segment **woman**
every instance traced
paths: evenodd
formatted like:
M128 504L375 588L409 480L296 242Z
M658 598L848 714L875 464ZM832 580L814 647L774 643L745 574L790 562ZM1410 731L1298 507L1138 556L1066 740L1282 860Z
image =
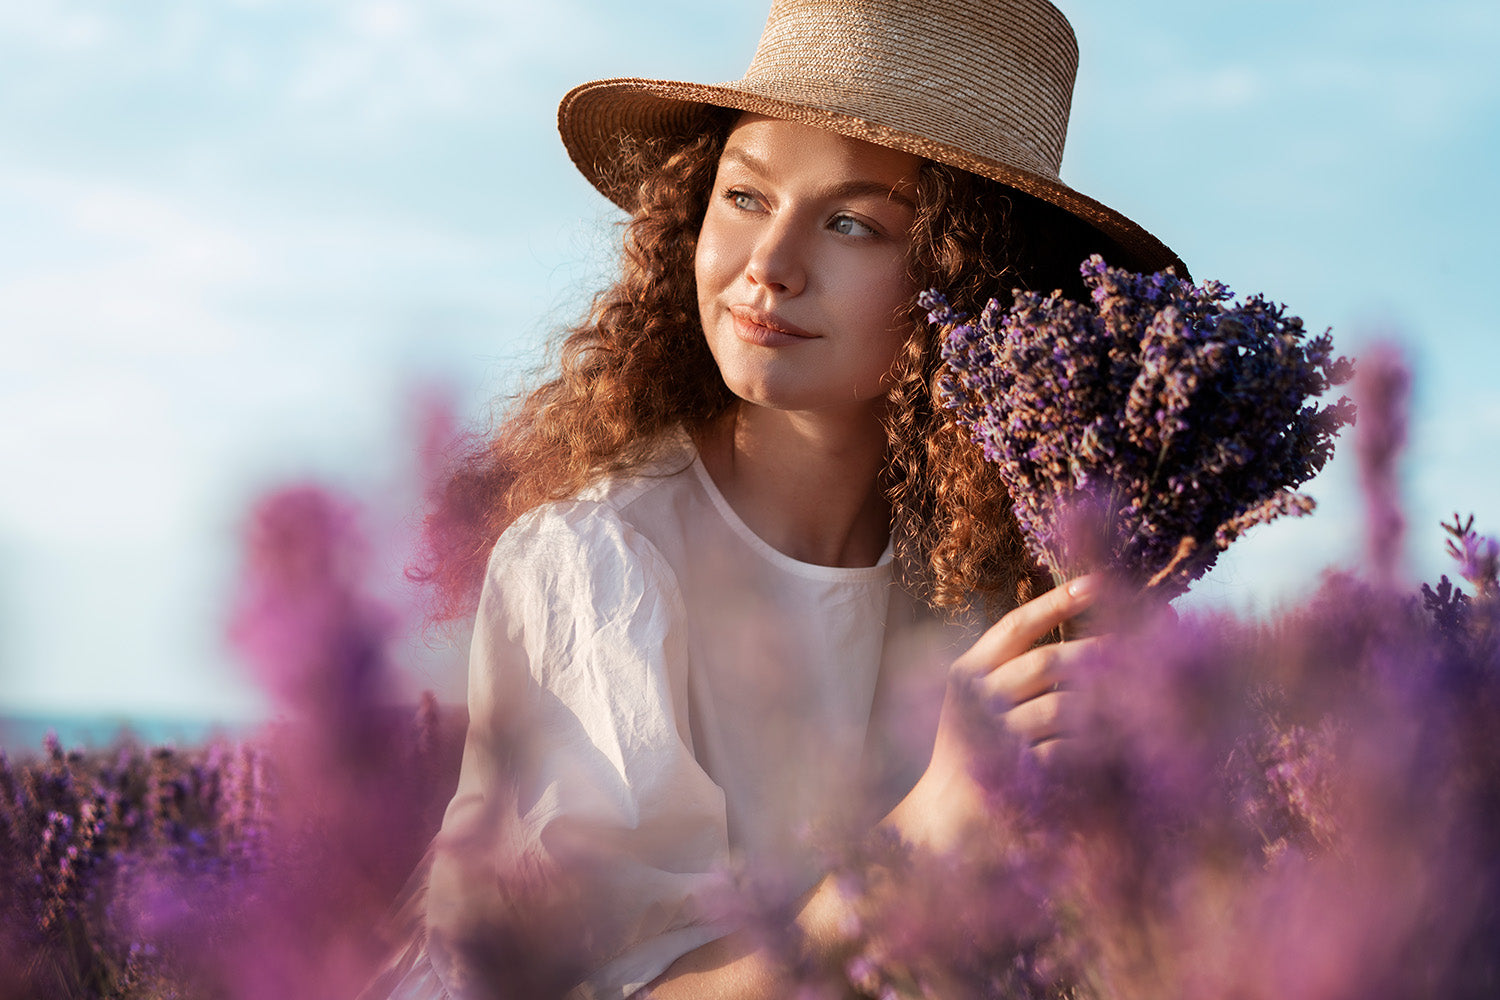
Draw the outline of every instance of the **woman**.
M394 976L394 996L484 996L530 965L513 949L568 889L576 961L530 988L595 996L777 996L776 968L741 929L714 919L708 901L726 863L778 873L812 962L837 970L851 945L840 936L844 907L804 836L816 826L880 825L911 844L948 849L981 814L958 729L958 699L980 697L1012 729L1042 748L1062 735L1066 669L1080 643L1032 647L1090 601L1089 580L1039 596L995 476L935 400L938 345L913 300L931 285L968 310L1014 287L1071 287L1088 252L1142 270L1181 264L1145 230L1057 181L1077 48L1065 18L1043 0L779 0L745 79L718 87L624 79L583 85L563 99L559 127L575 163L602 192L632 213L620 278L565 343L560 374L535 392L449 486L438 578L455 608L482 578L471 665L470 726L461 779L435 847L425 903L427 933ZM976 638L978 611L1010 611ZM924 688L943 712L914 720Z

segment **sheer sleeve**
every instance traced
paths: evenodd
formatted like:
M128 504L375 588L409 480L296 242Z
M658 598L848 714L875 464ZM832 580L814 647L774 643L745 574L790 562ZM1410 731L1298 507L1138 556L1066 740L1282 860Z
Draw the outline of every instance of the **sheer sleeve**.
M565 884L582 917L570 944L584 978L571 997L624 997L647 983L680 956L724 932L705 920L699 905L728 853L724 795L695 759L689 720L687 647L682 600L673 574L658 550L606 508L583 501L535 510L506 530L491 556L473 637L469 685L470 723L459 782L436 845L427 903L429 952L450 993L464 998L486 992L480 984L496 973L486 955L485 928L499 926L493 914L524 910L529 893ZM515 943L496 941L497 952Z

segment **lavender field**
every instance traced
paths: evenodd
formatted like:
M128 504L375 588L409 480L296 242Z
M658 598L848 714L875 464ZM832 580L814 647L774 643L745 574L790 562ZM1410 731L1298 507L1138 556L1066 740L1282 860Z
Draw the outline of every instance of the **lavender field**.
M776 872L736 871L731 905L786 962L789 995L906 997L1313 998L1495 997L1500 984L1500 545L1457 516L1446 528L1454 576L1414 590L1401 582L1402 511L1394 499L1408 376L1392 357L1377 355L1363 363L1356 447L1364 475L1370 543L1362 571L1328 576L1310 600L1264 620L1201 613L1150 619L1107 642L1077 684L1086 708L1069 752L1041 760L977 713L969 737L983 750L978 774L991 806L989 826L950 855L928 855L864 836L827 836L820 844L858 913L856 958L837 976L804 965L775 896ZM231 638L280 707L280 722L248 736L180 749L126 743L104 751L71 751L56 741L0 762L0 998L318 998L356 995L391 949L391 907L435 830L455 775L463 720L442 715L431 698L407 712L385 706L393 615L365 593L352 503L320 489L304 486L267 495L252 514ZM495 996L561 996L588 931L560 881L528 888L528 908L486 940Z

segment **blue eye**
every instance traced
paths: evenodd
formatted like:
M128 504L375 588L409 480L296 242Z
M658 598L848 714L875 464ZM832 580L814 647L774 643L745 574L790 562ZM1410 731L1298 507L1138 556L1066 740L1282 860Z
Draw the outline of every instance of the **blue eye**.
M849 215L838 215L830 223L830 228L839 234L857 237L869 237L878 235L877 231L870 226Z
M735 189L725 191L723 197L737 209L745 211L754 211L759 208L759 204L755 196L747 192Z

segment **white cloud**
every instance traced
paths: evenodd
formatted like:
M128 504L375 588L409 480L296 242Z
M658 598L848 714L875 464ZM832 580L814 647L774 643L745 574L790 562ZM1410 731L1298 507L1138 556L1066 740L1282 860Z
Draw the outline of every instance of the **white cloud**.
M201 485L196 452L187 441L180 408L149 373L102 369L85 364L76 370L47 372L27 387L6 391L0 417L7 432L0 436L0 465L6 469L7 488L0 499L0 535L23 540L29 547L66 546L92 541L131 539L168 543L192 517Z
M74 53L97 49L110 39L113 27L111 14L97 9L97 5L77 0L47 0L47 2L25 2L0 5L0 37L8 37L12 42L53 52Z
M316 22L277 46L288 58L284 91L292 106L323 113L336 108L354 126L386 129L427 116L504 115L515 100L523 101L539 71L555 64L560 25L568 25L569 42L577 43L593 32L597 21L569 0L544 5L443 0L419 4L408 0L339 0L325 5Z
M1153 76L1150 86L1150 95L1143 100L1159 114L1195 114L1236 111L1265 101L1275 88L1264 69L1248 66L1212 66L1179 66L1169 75Z
M434 115L503 114L533 79L555 65L564 26L569 44L586 43L600 19L577 0L555 0L546 4L468 0L267 0L263 2L206 5L190 0L165 0L151 4L112 3L101 0L44 0L0 7L0 108L42 101L68 110L129 94L190 108L221 88L227 94L251 94L261 107L281 107L271 125L283 124L285 114L321 115L325 128L386 129Z
M0 259L0 328L26 332L25 339L8 361L23 368L71 364L108 354L108 359L224 355L264 341L268 333L258 315L299 307L318 312L363 300L376 308L406 294L422 295L422 281L450 276L462 285L475 271L522 252L530 237L524 229L487 238L368 206L364 212L302 213L250 192L168 192L122 182L104 174L66 174L19 168L0 170L0 215L24 221L42 250Z
M20 367L67 365L97 357L100 350L129 355L154 354L164 346L174 351L197 352L234 342L239 332L209 300L216 291L251 281L264 273L264 263L253 244L239 234L157 194L101 178L76 178L23 170L0 171L0 190L25 203L53 245L52 253L35 262L18 262L0 273L0 327L25 332L22 349L9 360ZM9 207L0 199L0 213Z

